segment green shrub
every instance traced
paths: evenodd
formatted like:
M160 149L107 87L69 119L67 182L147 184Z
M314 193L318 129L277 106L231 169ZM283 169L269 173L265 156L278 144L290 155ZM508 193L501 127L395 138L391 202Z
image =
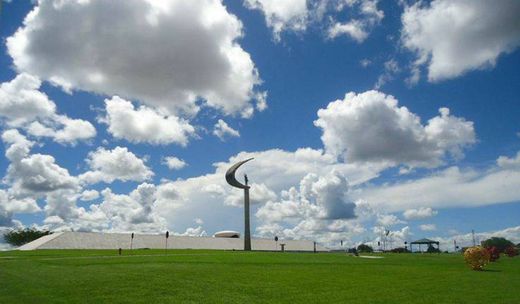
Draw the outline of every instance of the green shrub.
M27 228L23 229L17 230L12 230L4 234L4 238L7 243L14 246L20 246L30 242L39 238L43 236L51 234L51 232L44 230L39 230L35 228Z
M361 244L357 247L357 251L360 252L371 253L373 252L373 248L370 246L365 244Z

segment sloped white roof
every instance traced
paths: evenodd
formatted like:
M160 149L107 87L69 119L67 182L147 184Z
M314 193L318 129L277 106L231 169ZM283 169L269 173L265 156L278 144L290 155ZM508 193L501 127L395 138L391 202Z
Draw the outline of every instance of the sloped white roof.
M52 249L130 249L131 243L131 233L106 233L84 232L62 232L45 236L20 247L19 250ZM206 249L229 250L243 250L244 242L242 238L189 237L191 236L176 236L170 235L167 242L167 249ZM313 251L314 247L313 241L303 240L279 240L278 243L270 239L252 239L252 250L269 251L280 250L280 244L284 242L286 251ZM140 234L135 234L132 245L134 249L144 248L157 249L164 249L166 246L166 240L164 235ZM317 245L317 251L328 251L327 248Z

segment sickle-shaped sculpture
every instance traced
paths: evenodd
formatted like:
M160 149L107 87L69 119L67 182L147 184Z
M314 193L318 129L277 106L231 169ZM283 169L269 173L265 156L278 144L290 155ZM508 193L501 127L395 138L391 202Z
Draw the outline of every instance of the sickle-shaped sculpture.
M236 179L235 174L238 168L245 163L253 159L254 158L250 158L245 160L244 160L237 163L230 167L227 171L225 175L226 181L232 186L243 189L248 189L251 187L250 186L242 184Z
M254 158L250 158L235 164L228 169L225 175L226 180L231 186L239 188L244 189L244 251L251 251L250 221L250 207L249 192L250 186L247 185L248 181L245 175L245 185L241 183L236 179L235 174L238 168L245 163L253 159Z

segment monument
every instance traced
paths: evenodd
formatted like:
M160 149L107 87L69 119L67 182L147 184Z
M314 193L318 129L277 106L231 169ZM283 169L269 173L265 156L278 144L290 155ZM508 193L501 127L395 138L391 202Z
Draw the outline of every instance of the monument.
M248 180L247 175L244 174L245 184L240 183L236 178L235 174L238 168L245 163L253 159L254 158L250 158L239 162L230 167L227 171L225 175L226 181L232 186L237 188L244 189L244 251L250 251L251 249L250 221L250 210L249 191L250 187L248 184Z

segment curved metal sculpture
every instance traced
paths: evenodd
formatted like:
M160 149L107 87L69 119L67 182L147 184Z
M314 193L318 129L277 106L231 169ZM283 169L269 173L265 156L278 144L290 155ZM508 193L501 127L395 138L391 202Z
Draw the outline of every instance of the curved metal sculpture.
M241 183L236 179L235 174L238 168L245 163L255 158L250 158L245 160L244 160L237 163L230 167L225 174L226 180L231 186L243 189L250 188L247 184L247 180L246 178L246 183L245 185Z
M250 158L239 162L230 167L227 171L225 175L226 181L232 186L237 188L244 189L244 222L245 220L244 229L244 251L251 251L250 222L250 208L249 191L250 187L248 184L248 180L247 175L244 175L245 179L245 184L240 183L236 178L235 174L238 168L245 163L253 159L254 158Z

